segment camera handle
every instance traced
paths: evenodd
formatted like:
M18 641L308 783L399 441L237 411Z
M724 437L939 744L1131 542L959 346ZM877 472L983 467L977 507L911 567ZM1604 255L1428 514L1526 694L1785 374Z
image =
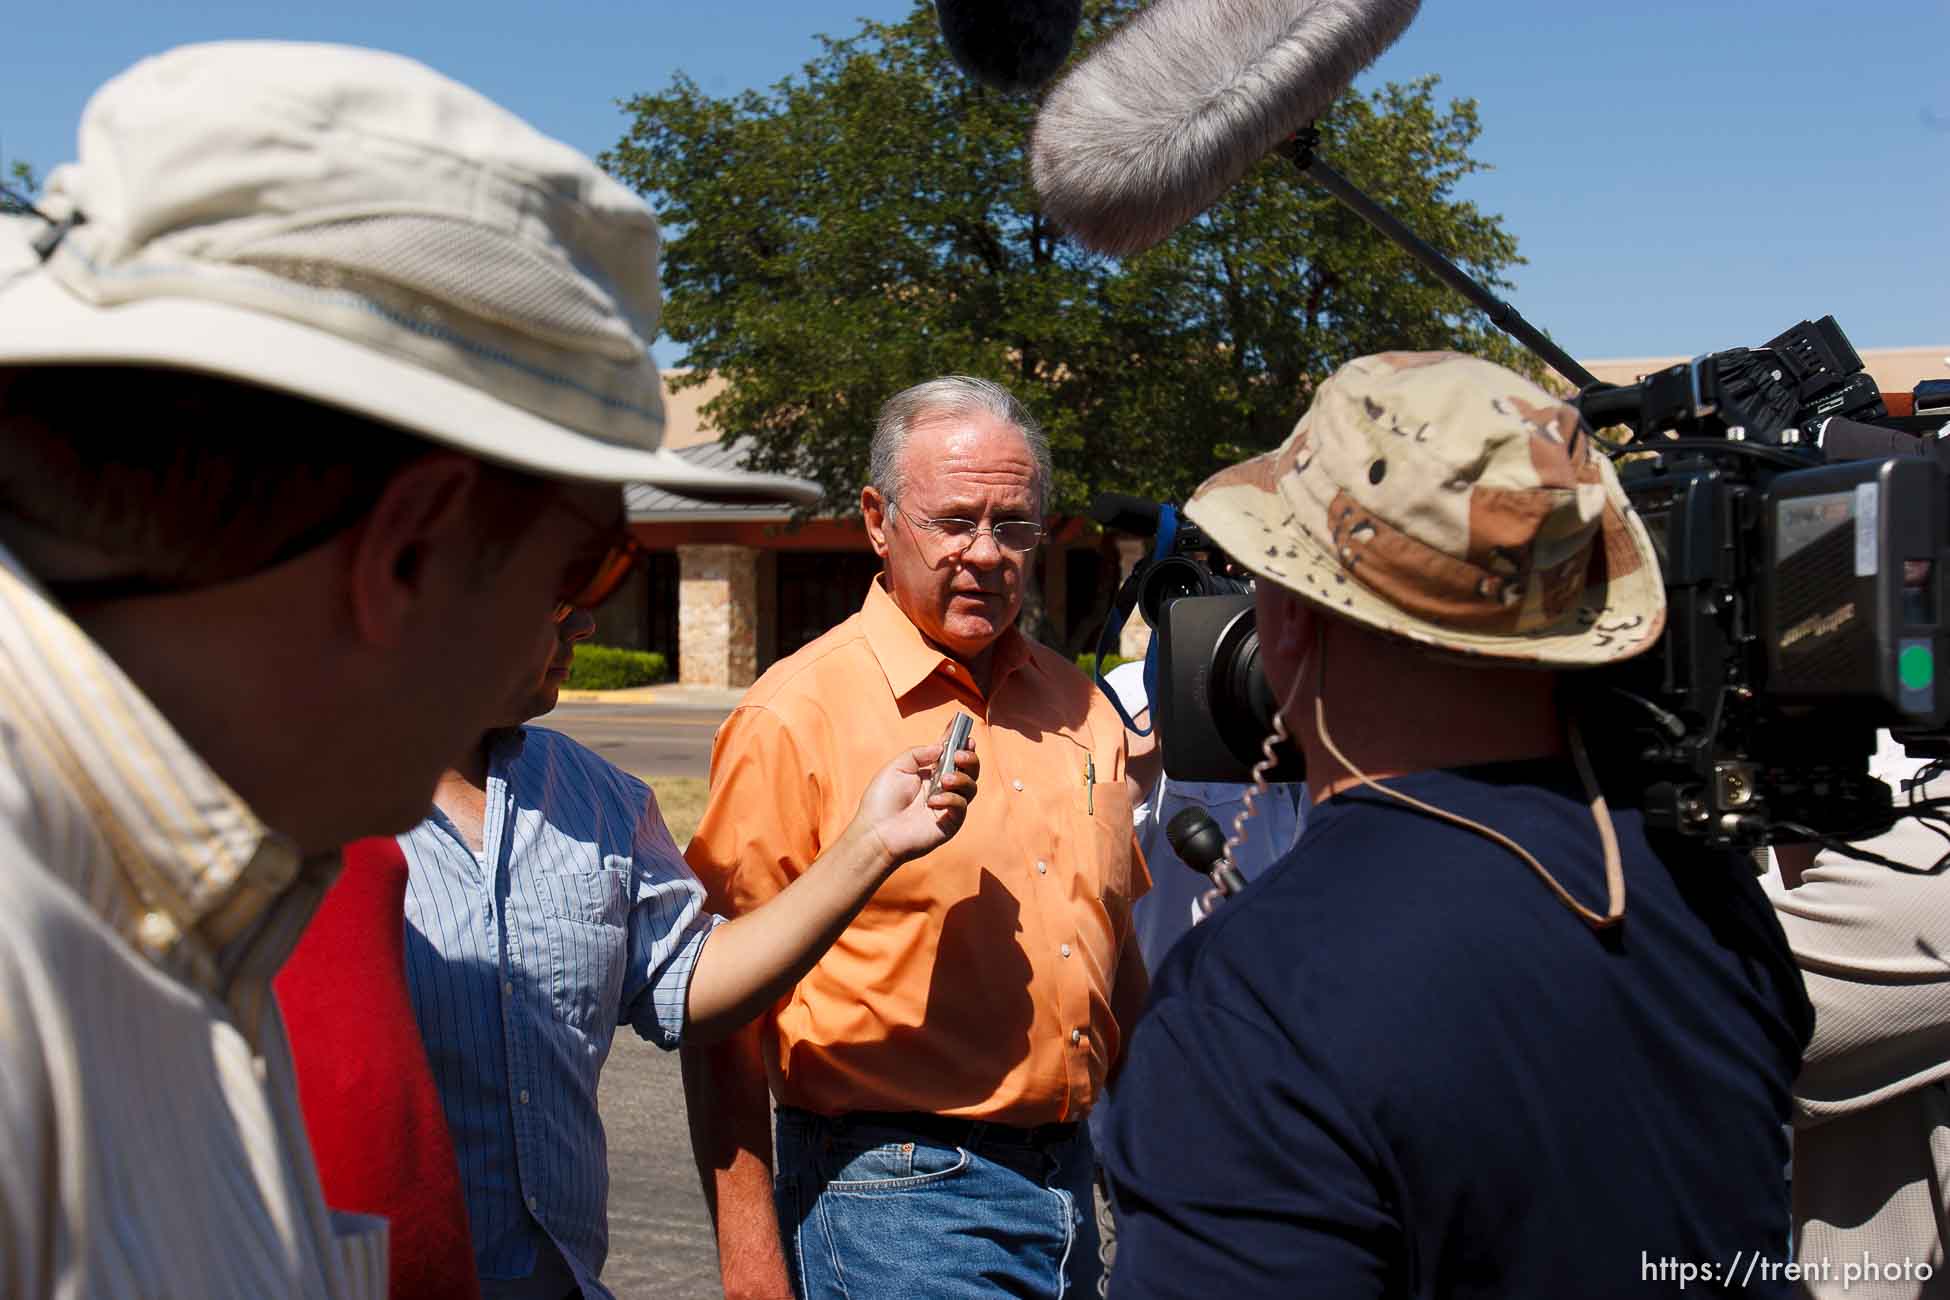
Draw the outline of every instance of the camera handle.
M1283 145L1279 152L1304 175L1308 176L1380 233L1422 263L1442 281L1486 314L1490 322L1523 344L1581 390L1598 384L1599 380L1504 301L1494 295L1315 155L1321 139L1317 127L1309 124Z

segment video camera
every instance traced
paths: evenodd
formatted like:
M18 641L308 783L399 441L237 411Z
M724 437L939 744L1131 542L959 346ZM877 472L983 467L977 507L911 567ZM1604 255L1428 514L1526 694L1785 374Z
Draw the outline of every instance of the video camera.
M1261 756L1260 741L1271 731L1278 704L1261 664L1251 577L1237 575L1224 555L1197 526L1182 518L1173 507L1118 494L1100 494L1089 511L1099 524L1153 539L1153 551L1135 566L1115 597L1106 636L1136 608L1154 631L1157 659L1151 715L1160 740L1166 774L1175 780L1244 782ZM1302 779L1301 756L1294 750L1267 776L1272 782Z
M1878 728L1892 729L1914 755L1950 758L1950 684L1935 681L1950 649L1943 582L1950 546L1950 383L1925 382L1893 416L1833 317L1801 323L1762 346L1708 354L1625 386L1592 384L1574 400L1592 429L1623 425L1630 435L1606 447L1658 553L1668 598L1668 629L1651 651L1617 666L1566 675L1567 703L1582 718L1604 786L1644 809L1649 825L1725 848L1810 840L1834 845L1884 831L1899 814L1886 787L1866 770ZM1117 603L1141 608L1157 634L1158 661L1153 706L1167 774L1176 779L1245 782L1277 705L1261 670L1252 596L1202 535L1183 527L1134 570ZM1103 524L1155 534L1161 508L1126 498L1100 498L1092 513ZM1271 779L1299 779L1297 754Z
M1620 483L1645 524L1659 558L1668 600L1668 631L1651 651L1614 668L1572 677L1604 777L1641 790L1649 825L1734 848L1789 841L1836 842L1881 833L1896 818L1888 788L1866 772L1878 728L1892 729L1914 755L1950 757L1950 690L1935 683L1950 643L1944 615L1943 569L1950 556L1950 444L1938 437L1950 415L1946 384L1925 383L1894 416L1833 317L1803 322L1759 347L1708 354L1623 387L1588 386L1575 401L1591 427L1622 423L1631 436L1617 446Z

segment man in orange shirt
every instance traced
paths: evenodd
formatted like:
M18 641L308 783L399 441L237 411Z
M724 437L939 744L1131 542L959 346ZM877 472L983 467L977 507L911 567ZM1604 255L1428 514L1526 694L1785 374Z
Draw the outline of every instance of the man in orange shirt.
M948 376L903 391L882 408L860 507L883 568L859 613L767 672L725 722L713 752L711 802L686 856L724 914L746 913L787 886L843 827L889 745L938 742L957 710L971 714L985 781L959 837L886 883L791 995L730 1043L685 1054L694 1148L716 1223L726 1296L883 1298L1094 1295L1097 1254L1090 1191L1094 1160L1082 1120L1116 1069L1147 983L1130 927L1130 904L1150 883L1133 841L1123 728L1110 705L1069 661L1017 632L1026 563L1040 539L1050 473L1046 439L1013 396L987 381ZM767 1083L778 1103L776 1188L767 1121Z

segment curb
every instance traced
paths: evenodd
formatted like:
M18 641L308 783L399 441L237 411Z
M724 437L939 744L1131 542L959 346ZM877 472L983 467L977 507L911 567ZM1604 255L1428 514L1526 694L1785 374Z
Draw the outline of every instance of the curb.
M748 692L743 688L719 688L663 683L658 685L611 690L561 689L557 696L558 702L591 703L643 706L655 704L680 708L729 711L737 706Z
M657 702L669 688L662 687L637 687L611 690L561 689L557 693L558 702L593 702L643 704Z

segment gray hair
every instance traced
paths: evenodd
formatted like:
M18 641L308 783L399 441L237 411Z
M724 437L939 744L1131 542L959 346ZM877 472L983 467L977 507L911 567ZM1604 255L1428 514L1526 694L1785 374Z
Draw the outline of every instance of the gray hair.
M889 398L880 409L869 451L869 480L885 501L891 504L903 495L900 458L913 427L935 417L984 412L1019 431L1035 465L1035 489L1039 516L1048 510L1052 476L1048 437L1020 401L1005 388L988 380L965 375L948 375L918 383Z

